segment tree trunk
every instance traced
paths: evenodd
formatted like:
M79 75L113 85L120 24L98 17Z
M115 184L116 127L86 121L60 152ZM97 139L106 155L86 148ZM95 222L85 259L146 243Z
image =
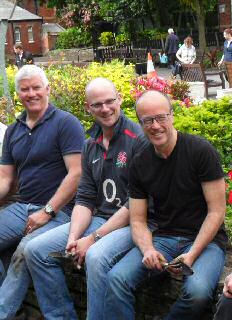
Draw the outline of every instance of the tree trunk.
M206 49L206 45L205 30L205 12L203 6L201 5L201 1L197 0L196 1L196 10L197 22L199 30L199 49L204 50Z

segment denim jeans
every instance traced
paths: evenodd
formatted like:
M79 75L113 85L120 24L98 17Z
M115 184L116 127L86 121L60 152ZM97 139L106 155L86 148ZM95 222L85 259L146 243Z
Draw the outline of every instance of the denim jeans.
M226 297L222 294L219 301L217 305L217 310L213 319L214 320L231 320L232 316L232 298L228 298Z
M49 253L55 251L64 251L67 243L70 225L69 223L49 231L29 242L24 252L25 256L28 268L29 268L33 281L40 308L46 320L76 320L77 316L74 307L73 302L68 290L65 277L59 260L49 256ZM97 229L107 221L105 219L98 217L93 217L91 223L83 235L86 236ZM108 236L107 235L91 246L87 254L86 260L91 256L90 252L94 252L95 247L101 247L101 243L103 243ZM97 269L97 265L96 263L92 275L95 279L98 279ZM105 250L102 246L101 250Z
M94 244L87 252L86 259L87 285L87 320L103 320L104 316L104 304L106 292L107 282L107 274L113 267L126 254L134 245L131 234L130 227L125 227L114 231L105 236L99 241ZM112 318L106 318L109 320Z
M194 274L184 279L182 295L180 297L171 308L169 313L164 320L191 320L201 318L201 314L208 308L212 299L214 291L224 266L225 252L214 243L210 243L194 263L193 266ZM104 308L104 320L131 320L135 318L135 313L134 309L135 301L134 291L144 280L153 275L157 275L157 271L149 271L142 263L142 254L138 248L134 248L128 253L108 272L107 285ZM188 252L193 242L183 237L164 237L156 236L153 240L156 249L162 253L169 262L179 255ZM95 320L101 320L96 317ZM159 288L154 289L159 291Z
M2 284L0 288L0 319L11 319L19 308L25 296L31 280L29 272L27 268L24 256L24 250L27 244L34 238L41 234L66 222L70 221L70 217L68 215L61 211L51 220L45 225L37 229L30 234L24 236L24 232L28 216L42 207L29 204L19 203L17 202L0 211L0 250L1 254L6 249L18 244L17 248L13 255L6 276L3 263L0 263L0 271L2 280Z

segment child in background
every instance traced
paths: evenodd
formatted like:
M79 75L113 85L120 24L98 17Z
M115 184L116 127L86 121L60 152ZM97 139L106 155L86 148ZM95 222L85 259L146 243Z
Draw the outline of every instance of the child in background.
M160 63L160 67L167 67L168 59L167 55L165 54L163 50L162 50L160 54L159 52Z

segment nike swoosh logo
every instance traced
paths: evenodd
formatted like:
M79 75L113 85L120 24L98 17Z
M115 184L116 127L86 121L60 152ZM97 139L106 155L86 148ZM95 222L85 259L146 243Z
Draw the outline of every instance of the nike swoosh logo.
M100 158L93 160L92 163L93 164L100 160Z

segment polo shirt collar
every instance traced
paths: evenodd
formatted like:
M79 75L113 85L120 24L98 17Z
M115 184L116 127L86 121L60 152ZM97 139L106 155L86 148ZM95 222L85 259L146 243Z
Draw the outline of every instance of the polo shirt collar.
M41 119L37 122L36 126L43 123L45 121L51 117L56 110L56 107L49 103L48 107L45 113ZM27 114L25 109L17 118L16 120L25 124L26 122L26 118Z

